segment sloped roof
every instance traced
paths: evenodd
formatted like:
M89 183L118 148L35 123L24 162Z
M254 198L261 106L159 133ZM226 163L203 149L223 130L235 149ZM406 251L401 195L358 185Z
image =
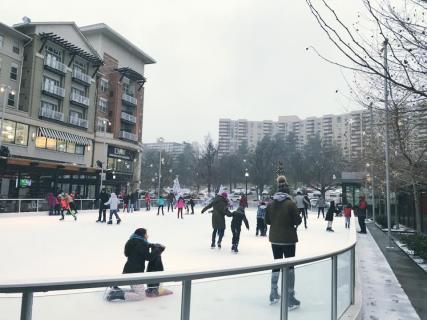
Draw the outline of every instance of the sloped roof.
M123 36L104 23L98 23L100 24L95 24L82 27L80 29L83 34L88 33L94 33L98 32L103 34L113 40L125 47L129 50L136 56L140 58L145 64L152 64L157 62L151 57L131 42Z
M13 35L17 38L28 41L32 39L31 38L15 29L14 28L9 26L5 24L0 22L0 29L7 30L7 32L8 32Z

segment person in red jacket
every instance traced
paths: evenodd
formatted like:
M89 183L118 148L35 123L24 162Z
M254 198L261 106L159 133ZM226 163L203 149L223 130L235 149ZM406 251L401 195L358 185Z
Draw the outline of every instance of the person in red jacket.
M144 199L146 206L146 211L150 211L150 206L151 200L150 195L147 191L144 197Z
M349 202L344 209L345 224L345 228L350 228L350 221L352 210L352 206Z
M367 233L366 228L365 220L366 218L367 204L364 196L360 196L359 198L359 202L357 210L358 221L359 223L360 229L359 233L365 234Z
M240 200L239 205L239 206L243 208L248 208L248 204L247 197L244 195L243 194Z

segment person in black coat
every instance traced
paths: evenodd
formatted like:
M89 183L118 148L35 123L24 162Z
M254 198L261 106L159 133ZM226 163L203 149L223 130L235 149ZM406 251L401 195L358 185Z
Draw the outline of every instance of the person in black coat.
M109 201L110 196L106 191L106 190L104 187L101 192L98 196L99 208L99 213L98 220L95 221L98 222L106 222L106 210L107 210L109 206L104 204ZM102 217L102 221L101 219Z
M239 206L237 210L233 212L232 213L231 229L233 234L232 241L232 246L231 250L235 252L236 254L238 251L238 244L239 244L241 228L242 222L244 222L247 229L248 231L249 229L249 224L245 214L245 210L243 206Z
M161 258L161 253L164 251L165 247L159 244L150 244L148 241L148 234L146 229L142 228L137 228L125 245L124 253L127 259L123 269L123 274L134 273L140 273L145 272L145 263L148 261L147 271L163 271L163 264ZM137 301L143 299L146 295L151 296L158 295L159 283L149 284L146 292L144 284L131 285L131 291L124 291L118 287L114 287L107 297L107 301L118 300Z
M189 206L190 204L191 210L191 214L194 214L194 209L195 203L192 197L191 197L188 202Z
M334 232L334 230L332 228L332 224L334 216L335 213L339 212L337 208L335 206L335 202L333 201L330 202L330 206L328 209L325 219L328 223L326 231Z

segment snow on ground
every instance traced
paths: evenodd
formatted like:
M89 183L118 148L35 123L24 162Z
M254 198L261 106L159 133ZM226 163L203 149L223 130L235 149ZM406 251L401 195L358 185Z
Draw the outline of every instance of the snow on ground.
M0 282L85 276L117 275L121 273L125 259L123 253L124 244L136 228L143 227L149 231L149 241L165 244L166 249L162 256L166 271L206 270L226 267L252 265L272 261L271 249L267 237L255 237L256 218L255 209L248 209L247 214L250 225L250 232L243 225L239 248L240 252L236 255L231 253L230 217L228 221L222 249L210 250L211 226L211 213L200 214L200 208L196 208L196 215L184 215L184 219L176 219L176 212L158 216L155 211L130 213L121 213L122 221L120 225L110 225L95 223L97 212L87 212L79 214L77 223L68 215L63 223L55 216L12 216L0 218ZM144 316L144 319L179 319L180 309L180 284L166 284L175 292L171 296L126 303L108 303L103 300L104 289L96 289L89 292L76 291L35 295L33 320L72 319L81 318L95 320L100 319L107 320L122 317ZM230 319L239 316L248 319L279 319L280 305L269 306L268 299L270 284L270 271L230 278L199 281L193 284L191 313L192 319ZM327 318L330 313L331 264L329 259L296 268L296 297L301 300L301 308L292 312L291 319ZM332 251L354 241L354 229L345 230L343 218L336 218L334 222L335 233L327 233L325 221L314 213L309 214L308 229L300 227L298 231L300 241L297 246L297 257L306 257ZM349 254L339 258L339 310L343 311L348 302ZM0 295L0 319L18 319L20 298L12 295Z

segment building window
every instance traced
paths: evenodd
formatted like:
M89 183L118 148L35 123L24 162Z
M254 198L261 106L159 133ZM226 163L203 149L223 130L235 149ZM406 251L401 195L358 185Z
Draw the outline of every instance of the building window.
M76 69L82 73L87 74L87 63L84 62L77 59L74 62L74 69Z
M28 143L28 125L20 123L15 122L10 120L4 120L4 124L2 134L2 142L7 143L19 145L27 145Z
M103 98L99 98L98 103L99 110L103 112L107 112L108 107L107 104L107 100Z
M13 107L15 106L15 100L16 94L9 93L8 98L8 106Z
M59 109L58 105L48 102L44 101L43 102L42 100L41 105L44 110L59 111Z
M107 164L107 169L108 169L119 172L126 173L132 173L133 171L133 163L132 161L108 157Z
M13 43L12 49L13 53L18 54L20 53L20 45L19 40L14 40Z
M62 62L62 54L61 50L58 49L52 46L48 45L47 47L46 45L46 55L51 57L49 58L52 59L56 61Z
M84 119L83 114L84 113L73 110L70 110L69 115L70 118Z
M72 94L74 94L85 97L85 91L78 88L72 87Z
M10 79L16 81L18 77L18 68L16 64L12 64L10 72Z
M60 87L60 83L59 81L48 77L44 77L44 84L46 89L56 87Z
M40 149L44 149L61 152L80 155L84 155L85 146L83 145L79 145L73 142L68 142L61 140L53 139L40 136L38 138L37 136L35 143L36 147Z
M108 90L109 83L107 79L102 78L100 82L100 88L102 92L107 92Z

